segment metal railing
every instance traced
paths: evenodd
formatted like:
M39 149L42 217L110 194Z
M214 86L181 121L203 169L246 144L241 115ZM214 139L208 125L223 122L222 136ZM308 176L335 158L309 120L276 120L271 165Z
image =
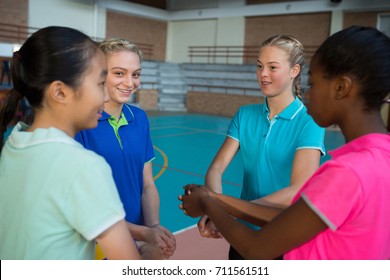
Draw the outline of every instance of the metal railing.
M237 91L236 94L244 95L248 95L248 92L260 91L258 87L254 88L255 87L246 87L230 85L225 86L221 85L198 84L197 84L190 84L189 86L188 84L189 91L198 91L203 92L202 88L206 88L207 90L206 91L208 92L212 92L212 90L219 90L223 91L218 93L232 94L231 92L232 90ZM214 93L217 93L217 92L214 91Z
M38 28L36 28L25 26L15 25L4 23L0 23L0 41L7 43L11 43L20 44L24 42L31 34L38 30Z
M190 60L190 63L195 63L199 62L208 63L227 63L225 64L237 63L238 60L243 64L251 64L256 63L258 56L259 46L188 46L188 56ZM305 46L305 62L309 63L314 53L318 46Z
M3 23L0 22L0 42L6 43L17 44L22 44L28 37L39 29L39 28ZM153 59L154 50L154 46L151 44L134 42L134 44L138 46L141 50L143 54L144 59ZM103 38L90 37L94 40L98 41L102 41L105 39Z

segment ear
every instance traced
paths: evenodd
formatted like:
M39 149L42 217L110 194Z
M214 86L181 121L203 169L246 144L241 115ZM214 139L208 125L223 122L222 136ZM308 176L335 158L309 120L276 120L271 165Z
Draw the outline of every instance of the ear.
M301 68L299 64L296 64L292 67L291 72L291 79L294 79L299 75Z
M49 84L47 91L48 93L48 97L49 97L51 101L53 101L57 103L66 103L69 98L70 94L70 92L69 94L70 88L62 82L60 81L53 81L53 82Z
M352 83L353 83L352 79L348 76L342 76L338 78L337 78L335 82L335 87L336 91L335 96L336 99L341 99L345 98L349 96L352 88Z

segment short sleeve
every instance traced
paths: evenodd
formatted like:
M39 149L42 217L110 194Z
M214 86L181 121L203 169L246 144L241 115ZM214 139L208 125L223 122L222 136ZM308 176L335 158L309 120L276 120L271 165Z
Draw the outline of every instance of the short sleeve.
M145 142L146 140L145 155L145 163L152 161L155 157L154 149L153 146L150 135L150 127L149 122L146 116L145 114L145 120L147 132L146 130L146 137Z
M317 213L320 217L332 230L336 230L338 228L348 219L357 213L361 204L362 188L358 177L353 170L343 166L332 163L326 163L321 168L304 186L301 192L301 196L313 211Z
M239 142L239 129L240 117L241 109L239 109L236 113L232 119L227 132L227 136L234 139Z
M68 194L65 205L65 215L69 223L81 234L89 241L95 238L107 229L125 217L125 213L116 188L112 175L111 170L107 163L103 159L99 158L92 163L87 165L81 169L73 181L72 186Z
M325 129L318 126L311 117L308 116L309 118L306 122L304 127L303 128L297 145L297 149L319 149L321 152L324 156L326 152L324 144L325 130Z

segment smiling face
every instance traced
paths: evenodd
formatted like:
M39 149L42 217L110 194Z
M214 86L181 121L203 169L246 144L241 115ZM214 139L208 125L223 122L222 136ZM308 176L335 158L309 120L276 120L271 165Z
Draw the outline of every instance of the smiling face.
M292 94L293 79L299 74L299 66L297 65L292 68L290 66L288 53L284 50L278 47L274 46L266 46L260 50L258 59L257 64L257 78L262 92L264 96L271 97L281 95L285 95Z
M140 77L141 73L140 58L136 53L130 51L122 50L124 51L112 52L107 56L108 72L106 86L109 95L110 101L108 102L112 103L123 104L129 102L131 94L135 93L138 88L140 84Z

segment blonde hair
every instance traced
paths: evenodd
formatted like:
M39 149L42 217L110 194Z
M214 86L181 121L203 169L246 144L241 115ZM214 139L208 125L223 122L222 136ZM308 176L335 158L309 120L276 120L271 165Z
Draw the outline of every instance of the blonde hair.
M142 51L133 43L125 39L118 38L114 38L106 40L102 41L99 45L101 50L103 51L105 55L108 55L113 52L128 51L136 53L139 57L141 61L143 56Z
M295 95L302 99L301 75L304 64L304 50L303 46L294 36L288 35L276 35L271 37L262 43L260 47L260 52L264 47L271 46L275 46L281 49L286 51L289 56L290 68L297 64L300 65L300 71L298 75L294 79Z

